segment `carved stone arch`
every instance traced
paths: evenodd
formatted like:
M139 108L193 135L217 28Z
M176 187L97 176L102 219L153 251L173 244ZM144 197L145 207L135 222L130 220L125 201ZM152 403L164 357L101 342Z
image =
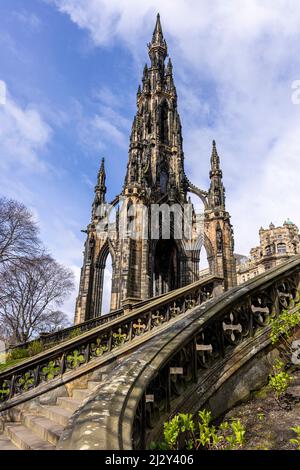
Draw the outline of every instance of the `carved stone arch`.
M193 254L197 263L199 263L201 252L203 245L206 251L209 267L209 272L211 275L215 274L215 252L212 241L209 239L206 233L202 234L200 234L195 243L194 247Z
M152 279L152 296L155 296L183 286L185 283L183 282L185 269L184 262L186 255L185 247L182 240L174 238L174 231L171 227L169 240L161 238L157 239L152 239L150 242L149 258L150 275ZM168 272L168 282L165 278ZM167 270L167 263L169 263Z
M167 144L169 143L169 130L170 126L169 119L169 106L168 102L166 98L163 98L160 102L158 108L158 119L159 133L159 137L161 142Z
M112 261L112 266L113 270L116 257L114 248L113 248L111 240L107 238L99 253L95 263L94 270L93 282L92 291L92 301L91 310L93 318L100 316L102 312L103 291L104 275L108 256L111 255Z
M187 190L189 192L196 195L200 198L203 203L205 211L207 208L208 210L208 204L207 193L199 188L196 187L196 186L189 184Z

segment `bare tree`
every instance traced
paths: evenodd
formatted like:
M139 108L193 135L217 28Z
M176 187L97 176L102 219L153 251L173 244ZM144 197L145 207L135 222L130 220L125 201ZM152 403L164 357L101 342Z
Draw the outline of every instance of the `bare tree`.
M22 204L13 200L0 197L0 265L16 262L21 257L29 257L34 256L40 251L40 242L38 238L38 228L33 219L33 216L29 210Z
M48 254L44 254L34 258L22 258L16 263L14 263L0 273L0 326L8 337L15 340L16 343L22 343L27 341L41 332L46 332L53 331L63 326L66 322L66 315L61 312L58 308L73 289L74 285L74 277L72 272L59 264Z

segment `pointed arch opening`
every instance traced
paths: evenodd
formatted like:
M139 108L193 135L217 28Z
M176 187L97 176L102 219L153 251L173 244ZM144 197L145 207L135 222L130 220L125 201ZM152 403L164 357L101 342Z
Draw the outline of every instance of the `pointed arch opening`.
M103 290L101 306L101 314L105 314L109 312L111 308L111 304L112 284L112 268L113 266L112 257L110 253L108 253L105 264L105 267L103 271Z
M110 250L109 242L107 241L102 248L94 268L93 284L92 295L92 300L91 317L94 318L110 312L111 307L112 287L113 268L114 257Z
M180 286L180 266L179 253L177 245L173 239L159 239L156 245L154 255L153 278L153 295L156 296L172 291Z
M168 104L166 100L163 100L160 105L159 110L159 129L160 141L165 144L168 144L169 140L169 124L168 119L169 109Z

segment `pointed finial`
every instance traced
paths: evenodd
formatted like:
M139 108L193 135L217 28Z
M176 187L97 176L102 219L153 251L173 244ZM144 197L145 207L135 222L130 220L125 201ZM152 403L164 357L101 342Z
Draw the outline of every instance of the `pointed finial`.
M105 164L105 160L106 159L102 158L100 168L98 174L98 180L97 185L95 189L95 191L99 191L106 192L105 179L106 181Z
M143 83L148 77L148 67L146 62L143 70Z
M217 151L216 142L214 139L212 142L211 167L211 171L210 174L212 175L213 173L218 172L222 175L222 173L220 167L220 159Z
M157 13L157 17L155 26L153 34L153 38L152 41L159 42L162 40L163 40L163 36L161 24L160 19L160 15L161 14Z
M219 163L219 158L216 146L216 142L217 141L213 140L212 145L212 151L211 162L218 165Z
M151 58L153 62L155 51L159 53L161 60L165 59L167 55L167 45L163 35L162 28L160 20L160 16L158 12L155 26L152 37L152 40L150 44L148 44L150 58Z
M169 74L173 74L172 73L173 68L171 59L169 56L167 67L167 72L165 73Z

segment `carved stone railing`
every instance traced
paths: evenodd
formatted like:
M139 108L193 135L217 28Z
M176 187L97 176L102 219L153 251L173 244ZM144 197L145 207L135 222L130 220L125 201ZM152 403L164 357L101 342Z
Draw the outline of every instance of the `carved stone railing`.
M105 324L120 317L126 313L131 309L139 308L153 301L155 298L150 298L127 306L123 308L118 309L111 312L88 320L72 326L54 332L41 334L39 337L33 340L15 345L9 348L11 350L18 348L19 349L25 349L27 348L36 341L40 341L45 349L66 340ZM161 298L167 294L162 294L155 299Z
M26 349L36 341L40 341L44 349L47 349L62 342L67 340L105 324L122 316L129 311L135 309L140 308L156 300L161 299L168 294L161 294L161 295L144 300L133 304L129 304L124 307L111 312L88 320L72 326L54 332L41 334L39 337L33 340L18 344L10 347L9 350L20 349ZM201 282L207 275L201 277Z
M300 255L244 284L229 291L199 307L194 308L178 322L168 328L135 351L116 368L105 385L95 391L94 395L73 418L61 439L59 449L79 449L84 443L85 431L91 428L92 414L97 414L98 423L90 437L88 449L118 449L122 450L146 448L153 439L157 441L163 423L174 413L179 411L195 413L226 380L261 351L271 345L269 321L283 310L292 311L299 308L300 276Z
M141 339L148 334L197 305L201 304L212 296L216 289L218 290L222 284L222 278L214 276L209 276L190 285L164 295L139 308L135 308L132 312L110 321L106 324L95 328L73 339L69 340L15 366L0 374L0 412L18 402L18 398L26 394L26 399L37 396L39 387L43 391L42 386L71 371L80 373L84 366L101 357L118 351L118 349ZM34 390L35 394L29 393Z

